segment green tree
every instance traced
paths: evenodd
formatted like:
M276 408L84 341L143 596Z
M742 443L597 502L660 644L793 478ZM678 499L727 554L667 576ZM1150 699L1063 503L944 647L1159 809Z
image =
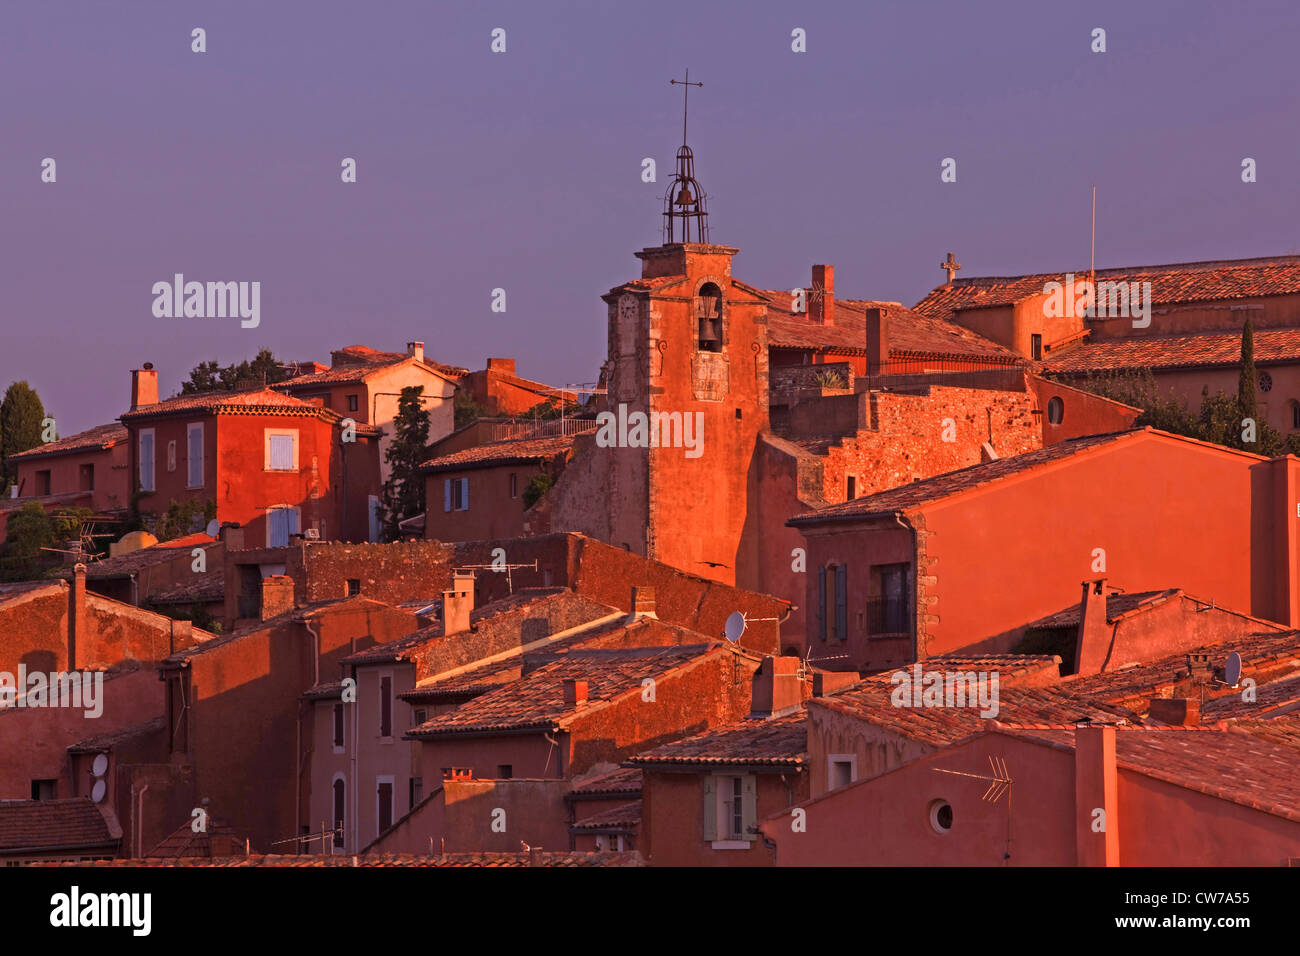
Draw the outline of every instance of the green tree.
M15 470L9 465L8 458L19 452L28 450L42 444L42 424L46 414L40 398L26 381L15 381L8 387L0 404L0 467L3 471L0 481L0 492L16 479Z
M261 348L253 359L222 367L215 361L201 362L192 369L188 380L182 384L182 395L218 390L229 391L277 383L285 380L288 376L281 363L269 349Z
M7 521L5 542L0 549L0 579L11 581L28 580L39 577L44 566L52 563L46 556L52 553L40 550L53 546L56 539L55 523L40 504L34 501L27 503Z
M543 472L535 475L531 478L523 493L523 501L525 509L530 509L555 485L555 479L549 474Z
M484 416L486 411L485 407L478 403L470 392L460 388L456 393L453 403L454 413L454 428L459 429L471 424L479 418Z
M1258 386L1258 378L1253 355L1253 328L1251 320L1247 317L1243 327L1241 341L1241 368L1239 376L1238 393L1239 416L1243 421L1247 419L1258 422L1257 390Z
M394 420L394 437L385 454L385 459L390 468L390 474L381 491L378 516L382 526L382 536L385 541L394 541L400 537L399 522L419 514L425 510L424 478L420 471L421 464L428 459L427 437L430 425L430 414L423 404L423 386L409 386L403 388L399 397L398 412Z
M525 412L523 417L548 420L564 417L573 417L579 410L579 405L571 399L561 400L559 396L551 396L535 405Z

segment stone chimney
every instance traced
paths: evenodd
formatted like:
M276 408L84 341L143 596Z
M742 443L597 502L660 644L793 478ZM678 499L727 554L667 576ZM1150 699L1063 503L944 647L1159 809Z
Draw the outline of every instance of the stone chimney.
M825 697L858 682L861 678L856 671L835 672L815 671L813 677L812 697Z
M813 323L829 326L834 326L834 269L833 265L815 264L812 268L812 287L810 291L809 312L810 319ZM818 295L816 290L821 290L822 294Z
M799 677L800 661L799 657L766 656L754 676L752 687L752 703L750 717L774 718L792 712L799 707L803 699L803 683Z
M131 407L132 411L157 404L158 398L157 372L151 363L146 362L141 369L132 370Z
M472 574L455 571L451 588L443 591L442 600L443 616L443 636L469 631L471 615L474 608L474 578Z
M1077 866L1118 866L1120 822L1118 818L1117 773L1115 758L1116 730L1114 726L1080 724L1075 727L1075 816ZM1104 812L1104 829L1101 822L1103 818L1097 810Z
M244 549L244 529L237 523L230 522L221 524L218 537L225 545L226 552Z
M272 575L264 578L261 583L261 607L260 620L265 621L293 609L295 605L293 579L286 575Z
M889 348L887 318L884 310L878 307L866 308L865 316L866 320L866 366L868 375L879 374L888 366L889 356Z
M67 670L72 671L78 668L78 651L89 663L89 619L87 614L86 593L86 566L78 562L74 567L69 592L68 632L67 637Z
M424 362L424 343L420 341L407 342L407 352L408 356L412 357L421 362Z
M644 617L657 619L655 589L647 586L633 586L631 590L631 612L626 623L630 624Z
M1076 638L1075 659L1075 673L1082 675L1098 674L1103 670L1111 651L1112 634L1108 623L1105 578L1082 582L1082 597L1080 607L1080 621Z
M588 681L583 679L565 678L563 684L564 702L566 706L580 708L586 705L588 698Z
M1200 726L1200 703L1199 698L1158 698L1150 698L1148 716L1153 720L1163 724L1174 726Z
M496 372L507 375L516 376L516 360L512 358L491 358L490 356L487 360L487 370Z

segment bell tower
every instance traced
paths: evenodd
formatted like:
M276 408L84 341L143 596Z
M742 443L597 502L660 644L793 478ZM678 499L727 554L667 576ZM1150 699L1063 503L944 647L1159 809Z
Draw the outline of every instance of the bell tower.
M701 82L689 82L689 70L686 70L686 80L671 79L670 84L684 86L683 131L683 142L677 153L675 177L664 196L664 244L683 243L708 243L706 196L695 177L693 152L687 144L687 111L690 86L703 87Z

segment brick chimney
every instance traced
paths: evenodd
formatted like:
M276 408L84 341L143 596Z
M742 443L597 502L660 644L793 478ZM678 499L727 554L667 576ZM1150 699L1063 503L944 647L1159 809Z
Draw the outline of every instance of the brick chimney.
M87 615L86 596L86 566L80 562L74 566L72 579L69 590L69 601L67 647L67 671L77 670L79 649L82 657L89 661L89 619Z
M566 706L580 708L586 705L588 698L588 681L583 679L565 678L563 684L564 702Z
M644 617L657 619L655 589L647 586L633 586L631 590L631 612L626 623L632 623Z
M507 375L516 376L516 360L512 358L493 358L489 357L487 360L487 370L496 372Z
M798 676L801 661L798 657L787 657L765 656L754 676L752 687L752 703L750 717L774 718L792 712L800 706L803 698L803 683Z
M861 678L856 671L836 672L814 671L813 676L812 697L825 697L858 682Z
M1148 716L1153 720L1172 726L1200 726L1200 698L1162 698L1156 697L1149 700Z
M825 264L814 264L812 268L812 289L810 293L809 309L810 319L813 323L829 326L834 326L834 266ZM821 295L815 294L818 289L823 290Z
M451 588L442 592L442 619L444 636L469 631L471 615L474 608L474 578L472 574L455 571Z
M132 370L131 411L157 404L158 400L157 372L151 362L146 362L141 369Z
M245 547L244 530L238 523L228 522L222 524L219 531L219 538L225 545L225 551L241 550Z
M888 364L889 348L887 320L884 310L878 307L866 308L865 316L866 320L866 363L868 375L880 374Z
M1080 606L1080 622L1076 639L1075 657L1076 673L1086 675L1101 673L1111 652L1112 633L1107 616L1107 597L1105 591L1105 577L1090 581L1082 581L1082 598Z
M407 350L408 356L412 357L421 362L424 362L424 343L420 341L407 342Z
M1116 731L1112 725L1080 725L1075 727L1075 817L1077 866L1119 866L1119 829L1117 787L1117 772L1115 759ZM1104 831L1093 829L1102 825L1096 810L1104 810Z
M264 621L293 609L295 605L293 579L286 575L272 575L264 578L261 583L261 607L260 620Z

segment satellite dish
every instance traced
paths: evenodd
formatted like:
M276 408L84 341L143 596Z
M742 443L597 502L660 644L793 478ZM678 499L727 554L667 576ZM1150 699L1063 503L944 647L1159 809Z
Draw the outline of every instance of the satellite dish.
M100 753L94 759L92 766L92 775L95 777L102 777L105 773L108 767L108 759L106 754Z
M104 800L106 793L106 783L102 780L97 780L93 785L91 797L93 803L98 804Z
M1242 659L1240 654L1234 651L1229 654L1225 668L1225 681L1229 686L1236 687L1240 681L1242 669Z
M724 631L727 640L734 643L738 641L741 636L744 632L746 627L746 621L742 612L736 611L729 615L726 621Z
M220 528L220 524L215 518L214 520L209 521L206 527L206 534L210 537L216 538L219 534Z

